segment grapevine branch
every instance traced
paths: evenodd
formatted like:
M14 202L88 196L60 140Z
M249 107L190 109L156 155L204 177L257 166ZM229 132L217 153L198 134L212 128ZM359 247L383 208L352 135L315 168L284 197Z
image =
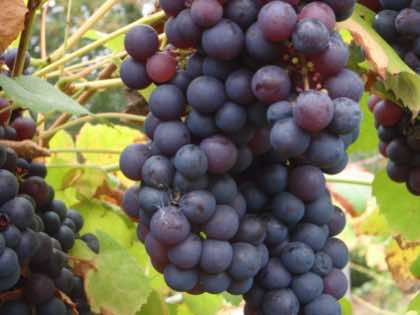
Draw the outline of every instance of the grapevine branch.
M40 4L35 0L29 0L27 6L28 10L29 10L25 18L24 29L21 35L18 50L16 61L12 72L12 76L15 77L20 75L23 73L26 55L31 37L34 19L36 14L37 9Z
M0 145L11 148L12 149L20 156L24 157L25 158L29 158L46 157L50 155L49 151L30 140L18 141L4 140L0 140Z

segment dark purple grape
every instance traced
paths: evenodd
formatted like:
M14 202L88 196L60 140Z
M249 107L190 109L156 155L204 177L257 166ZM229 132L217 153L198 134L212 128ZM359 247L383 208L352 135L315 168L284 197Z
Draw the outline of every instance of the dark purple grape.
M212 77L206 76L201 76L192 81L188 88L187 92L187 96L189 104L195 109L200 112L204 114L208 114L212 113L216 111L222 107L225 101L225 94L224 87L223 83L216 79Z
M266 38L272 41L276 42L288 39L292 34L295 28L298 18L296 13L293 7L289 4L282 1L271 1L262 7L259 13L258 18L258 25L264 34Z
M201 138L206 138L211 136L217 133L218 131L215 121L213 116L203 114L193 109L189 114L186 120L186 124L192 135Z
M213 274L201 273L200 276L200 285L204 291L213 294L219 294L228 289L231 283L231 280L227 273L223 272L221 273Z
M192 14L192 10L188 9L185 9L179 13L176 18L177 26L179 32L182 38L187 41L193 43L197 43L201 40L202 30L198 24L196 23ZM187 71L192 77L196 77L193 71L188 70L189 67L187 65ZM197 76L201 74L199 74L199 72Z
M286 119L278 121L271 130L270 142L273 147L285 160L291 157L295 157L299 156L305 152L308 148L311 140L310 135L303 130L295 124L294 120L290 118L286 118Z
M330 273L331 272L333 268L333 264L331 258L325 253L321 251L321 252L316 253L315 258L314 264L311 270L313 272L323 277Z
M345 154L345 148L344 143L341 138L333 134L325 132L323 132L313 136L311 143L308 149L305 154L305 158L309 161L311 165L317 166L321 168L328 168L336 165L336 162L340 160Z
M321 295L321 296L317 298L309 304L305 305L304 310L304 314L307 315L317 315L321 314L336 315L340 315L341 313L341 308L336 299L329 295Z
M314 253L310 247L303 243L297 242L293 242L285 245L282 250L280 258L283 264L289 272L296 274L302 274L308 272L313 266L315 259Z
M189 143L190 143L191 137L189 131L186 126L182 123L178 121L171 121L169 122L163 122L157 126L154 135L154 141L159 151L166 155L171 156L175 154L181 147Z
M191 7L191 12L194 22L203 27L209 27L213 26L219 22L222 18L223 14L223 8L221 4L216 0L194 0Z
M203 67L204 57L203 57L197 53L195 53L188 58L186 68L186 72L189 76L190 78L194 79L198 77L203 75Z
M320 197L324 191L325 183L325 179L323 175L321 170L315 167L311 166L302 166L294 169L290 172L289 181L289 188L290 192L305 202L313 201Z
M146 66L142 63L138 62L131 58L127 58L122 64L120 70L120 75L122 80L127 87L137 90L145 88L151 84L151 80L148 75L146 71Z
M252 0L229 0L224 9L224 13L226 17L236 23L245 30L253 23L257 20L258 15L260 8L258 1Z
M143 62L156 53L159 48L159 42L158 35L155 29L148 25L143 24L133 27L126 35L124 41L124 45L127 52L134 59L139 62Z
M247 120L247 112L243 107L231 102L227 102L218 110L215 116L215 121L218 128L227 133L237 132L244 126Z
M293 115L295 123L301 128L308 132L316 133L327 127L332 122L334 115L334 104L326 93L314 90L308 90L299 95L293 108Z
M196 270L183 270L178 268L173 265L168 265L164 270L164 277L167 284L173 289L177 291L188 291L194 288L198 282L198 274Z
M348 287L348 283L346 275L340 270L338 269L334 269L323 279L324 285L324 294L328 294L339 300L344 297L347 291Z
M143 144L133 144L126 147L122 153L120 157L119 165L121 170L127 178L134 180L141 180L141 171L144 164L146 160L152 156L151 147L147 145Z
M150 224L150 232L159 240L166 244L171 245L177 244L181 242L187 238L189 234L191 229L190 224L187 219L183 214L180 209L172 206L168 206L160 209L154 214Z
M200 267L204 272L213 274L223 272L227 270L231 264L233 257L233 251L232 247L229 242L216 240L204 240L203 243L202 256L201 254Z
M251 104L255 102L255 97L252 90L252 83L253 73L246 69L240 69L233 72L227 77L225 85L227 95L232 101L242 105L247 105Z
M316 19L311 18L299 21L293 33L293 45L296 50L301 53L310 55L322 52L327 50L329 44L330 34L328 28L320 21Z
M267 120L270 124L274 125L276 122L292 117L293 113L292 106L290 102L284 101L279 101L281 102L272 103L274 104L270 105L267 111Z
M307 204L306 205L304 220L311 223L319 225L328 224L332 219L334 215L334 207L331 201L331 196L327 193L319 198L312 202Z
M349 255L348 250L344 242L341 240L337 238L332 238L327 241L327 242L323 250L325 253L329 255L332 260L334 267L340 269L344 268L347 264L349 259Z
M328 91L329 95L333 100L340 97L346 97L351 99L357 102L359 102L364 91L364 83L358 75L352 71L347 69L344 69L334 76L327 79L324 85Z
M188 87L192 80L192 79L186 71L182 70L178 70L176 74L169 83L170 84L174 85L177 87L184 93L186 92Z
M230 285L227 290L227 292L233 295L243 295L247 293L252 287L254 281L253 278L249 278L241 281L238 281L232 280Z
M150 109L152 114L157 118L162 121L166 121L175 120L179 119L184 113L186 106L186 100L183 93L179 88L174 85L169 84L165 84L157 87L152 93L150 97L149 104Z
M207 56L204 60L203 65L203 74L206 76L210 76L220 80L225 80L230 74L238 66L232 61L225 61L212 58L208 57Z
M232 245L233 251L233 257L232 262L228 270L229 275L236 280L245 280L256 276L260 269L261 263L260 257L258 251L256 247L247 243L239 242Z
M310 272L300 275L294 278L291 287L296 296L301 304L307 304L309 303L318 297L322 295L324 289L323 280L320 276L311 272Z
M233 201L238 192L238 188L235 180L231 176L227 175L221 175L217 176L212 176L210 179L209 191L213 194L216 199L217 204L228 204Z
M140 208L140 204L139 195L140 188L137 186L133 186L128 189L125 192L123 196L122 203L122 208L124 211L129 217L136 218L138 217L138 212Z
M291 82L289 77L286 71L281 68L277 66L265 66L256 72L252 80L252 89L255 96L263 103L270 104L278 101L283 100L290 94L291 90Z
M3 204L17 195L19 191L19 184L16 177L10 172L6 170L0 170L0 204Z
M284 192L277 195L273 198L272 203L273 215L279 220L290 226L293 226L299 222L303 218L305 211L305 206L303 202L299 199L293 195L287 192Z
M168 255L169 261L177 267L179 268L186 269L195 268L193 267L197 266L200 260L202 248L202 244L201 240L197 235L191 234L187 239L175 246L168 250Z
M299 242L304 243L312 248L316 252L322 249L327 241L328 233L323 229L319 226L311 223L299 223L294 229L291 236L291 240L295 242Z
M160 4L160 6L165 12L167 14L171 16L175 16L181 11L185 8L185 0L161 0L159 4Z
M236 147L230 140L225 137L220 135L216 135L205 139L201 142L200 147L206 154L208 159L208 172L215 174L222 174L228 171L233 167L236 162L238 153Z
M218 240L229 240L233 238L237 232L239 227L239 217L235 209L229 206L225 205L218 205L214 214L207 222L204 226L203 230L208 238Z
M139 196L138 194L140 208L150 214L153 214L156 210L169 204L169 196L168 192L154 188L143 185L140 187Z
M287 289L282 289L280 290L276 290L267 292L264 296L262 304L262 308L265 315L277 315L282 314L295 315L299 315L299 302L295 294L291 290Z
M222 19L219 23L212 27L208 29L203 33L202 42L203 48L206 53L211 57L216 59L225 60L232 60L239 56L243 49L245 40L244 38L244 34L239 26L235 23L231 21L226 19ZM205 2L207 0L201 0L201 2Z
M395 20L398 14L397 11L385 9L377 13L373 22L373 27L379 34L382 37L387 41L392 42L398 38L398 34L395 25Z
M318 20L324 24L329 30L329 31L333 31L336 23L335 13L330 6L326 4L319 1L306 4L302 9L299 14L299 20L308 19L314 19Z
M263 242L266 236L266 228L264 223L259 217L251 215L247 215L241 220L240 224L239 229L234 239L239 242L243 242L250 243L257 246Z
M395 20L395 26L398 32L403 35L409 36L413 36L415 37L420 35L420 31L418 27L420 23L420 12L414 9L410 8L406 8L399 12L399 13Z
M207 191L201 190L203 191L193 191L183 195L180 201L179 206L181 210L188 219L192 222L196 224L202 224L208 221L214 214L216 210L216 201L212 194Z

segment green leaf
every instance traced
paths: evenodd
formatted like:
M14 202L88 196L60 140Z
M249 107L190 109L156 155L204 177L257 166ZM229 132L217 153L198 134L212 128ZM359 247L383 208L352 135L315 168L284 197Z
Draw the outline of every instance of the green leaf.
M85 242L80 240L76 240L74 245L72 249L70 250L69 255L76 258L86 260L92 261L92 260L96 259L96 254L90 250L90 249L86 244Z
M342 313L342 315L351 315L353 314L352 310L352 306L350 301L346 298L344 298L339 301L341 307Z
M416 261L412 264L411 269L410 269L413 275L420 279L420 256L418 257L417 257Z
M123 51L124 47L124 35L120 35L108 41L103 46L115 52ZM95 30L90 30L82 37L93 40L97 40L102 38L108 35L109 34L105 33Z
M136 138L142 138L142 133L135 129L118 125L111 126L100 124L94 125L87 123L82 128L77 136L76 147L80 149L117 150L122 151L125 147L134 142ZM84 159L89 163L97 165L109 165L118 163L119 159L119 155L115 154L99 153L101 154L87 153L83 153Z
M408 67L389 44L376 33L372 26L370 14L367 9L362 6L357 5L352 17L345 21L338 24L338 27L346 29L350 31L355 42L362 47L370 66L370 70L379 77L379 80L383 82L385 89L393 95L393 99L397 100L412 111L415 116L420 110L420 76L415 74L413 70Z
M387 237L392 234L390 230L389 225L385 217L379 210L379 208L375 209L366 216L364 217L362 221L358 223L356 227L359 234L374 236L380 236Z
M165 303L164 298L161 293L157 291L153 291L149 297L147 303L143 306L141 310L137 315L164 315L177 314L177 311L179 307L179 305L175 304L169 304Z
M409 240L419 240L420 237L418 226L412 222L420 222L420 198L417 197L409 193L405 185L392 182L387 176L386 171L383 170L376 174L373 184L373 192L377 200L381 212L385 217L391 228L396 232L401 234L405 238Z
M235 306L239 306L243 300L242 296L234 295L230 294L226 292L225 292L222 294L225 300L226 301L232 305Z
M124 215L115 212L105 204L98 201L89 201L87 200L74 207L80 212L84 219L84 225L79 234L91 233L95 233L98 229L112 236L112 238L118 242L121 246L130 247L134 237L135 236L133 231L132 226L127 225Z
M87 274L85 278L85 285L88 298L93 312L117 315L135 315L147 301L149 295L152 291L146 278L143 274L136 261L129 253L126 249L122 247L107 234L98 230L97 235L101 245L101 251L94 261L95 265L95 269L91 269Z
M377 153L379 142L377 135L377 132L375 128L374 118L372 114L368 108L368 100L369 96L366 92L360 102L360 107L363 113L360 129L360 133L359 137L354 144L349 147L349 154L360 153Z
M408 310L406 311L414 311L420 314L420 293L418 294L417 294L415 298L411 301L408 307Z
M71 98L57 89L46 81L34 76L20 76L12 79L0 74L0 85L4 91L6 96L19 106L24 108L28 108L35 112L47 113L54 112L62 112L74 114L76 115L89 114L89 111Z
M186 294L184 298L185 303L193 315L215 315L219 311L223 304L223 297L220 295L216 295L204 294L200 296L200 298Z

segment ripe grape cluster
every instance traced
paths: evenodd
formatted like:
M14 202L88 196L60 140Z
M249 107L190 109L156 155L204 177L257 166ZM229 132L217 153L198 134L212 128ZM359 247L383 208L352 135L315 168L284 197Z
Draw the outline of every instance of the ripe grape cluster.
M69 267L66 253L72 248L79 231L83 225L83 219L77 211L67 208L63 202L54 199L54 191L44 180L47 172L44 165L18 157L14 151L8 148L0 147L0 294L1 298L0 315L33 315L66 315L71 314L70 306L64 303L62 298L66 295L73 301L80 313L86 315L91 314L85 295L82 279L74 274ZM87 234L82 237L93 250L99 251L98 242L94 235Z
M375 18L373 25L374 29L389 43L406 63L415 71L420 74L420 0L380 0L379 3L381 8Z
M159 36L153 28L143 25L134 28L126 35L125 44L129 57L121 65L121 79L131 88L145 88L152 82L157 85L149 99L149 112L143 128L151 142L129 145L120 156L120 168L127 177L142 184L127 189L122 206L128 216L138 221L138 238L143 242L155 269L162 273L167 283L172 289L192 294L228 292L237 295L244 295L247 315L337 315L342 313L337 302L347 291L347 280L341 269L348 263L348 252L344 243L336 237L344 228L345 218L343 211L333 205L326 185L324 173L338 174L348 163L346 148L358 138L361 113L358 103L365 87L358 75L346 68L349 55L348 48L334 29L336 22L348 18L353 10L355 1L329 0L322 1L196 0L161 0L159 4L169 17L165 25L165 34L169 43L164 52L158 52ZM165 63L151 62L155 56L163 56L176 62L175 66L167 67Z
M387 166L387 172L389 177L394 181L398 183L405 183L409 191L416 196L420 196L420 123L412 120L410 112L404 110L399 106L389 101L385 101L376 96L372 96L369 102L369 108L374 114L378 136L380 140L379 150L381 154L389 159Z

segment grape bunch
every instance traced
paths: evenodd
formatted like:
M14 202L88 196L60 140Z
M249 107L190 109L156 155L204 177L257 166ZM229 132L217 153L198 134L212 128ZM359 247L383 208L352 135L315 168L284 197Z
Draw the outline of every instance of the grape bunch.
M83 280L74 274L68 264L67 252L71 249L83 224L83 219L77 211L68 208L60 200L54 200L54 191L44 180L47 173L46 168L43 164L21 158L10 148L0 147L0 294L1 298L0 315L33 315L64 315L71 314L71 305L67 305L63 299L64 295L70 298L76 306L80 314L86 315L91 314L84 291ZM99 248L98 241L94 235L88 234L81 237L93 251L98 252Z
M378 32L380 36L388 42L405 62L409 66L420 75L420 0L380 0L379 4L381 8L375 17L373 25L374 29Z
M16 141L28 140L32 139L35 135L36 131L36 123L31 117L23 115L23 109L18 109L10 110L10 102L5 99L0 98L0 139Z
M12 48L7 50L7 51L0 55L0 74L11 76L11 74L14 68L15 63L17 59L18 49L16 48ZM28 73L28 69L30 65L31 61L31 57L29 53L27 51L25 55L24 68L24 73Z
M374 114L378 136L380 140L379 149L380 153L385 157L389 159L387 166L387 172L389 177L394 181L398 183L405 183L409 191L416 196L420 196L420 122L411 119L412 116L410 112L404 110L398 105L386 100L382 100L376 96L372 96L369 101L369 108Z
M246 297L246 315L337 315L342 313L337 302L347 291L347 280L341 269L348 263L348 252L344 243L336 237L344 228L345 216L341 209L334 206L327 188L324 173L336 174L342 171L348 163L347 147L357 139L362 115L358 104L364 89L364 84L357 74L345 68L349 57L349 49L334 28L337 21L343 21L351 15L356 1L316 1L202 0L186 1L160 0L160 6L169 17L164 26L168 45L159 52L159 35L152 27L144 25L134 27L125 37L125 46L129 57L121 64L121 78L129 88L143 89L153 82L156 86L149 99L149 111L143 128L151 142L131 144L120 155L120 167L125 176L141 183L128 189L124 195L123 208L129 217L138 222L138 239L143 242L155 269L162 273L167 283L172 289L192 294L228 292ZM152 62L157 57L171 61L171 67L165 62Z

